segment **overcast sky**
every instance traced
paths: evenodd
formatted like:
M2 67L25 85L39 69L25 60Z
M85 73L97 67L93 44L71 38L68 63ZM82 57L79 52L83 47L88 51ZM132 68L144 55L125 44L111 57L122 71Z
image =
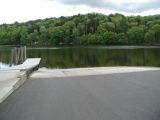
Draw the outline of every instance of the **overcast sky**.
M20 22L24 22L30 20L41 19L51 17L69 16L74 15L79 13L84 14L94 12L102 13L107 15L113 13L121 13L125 15L147 15L160 14L160 0L0 0L0 24L5 23L12 23L16 21Z

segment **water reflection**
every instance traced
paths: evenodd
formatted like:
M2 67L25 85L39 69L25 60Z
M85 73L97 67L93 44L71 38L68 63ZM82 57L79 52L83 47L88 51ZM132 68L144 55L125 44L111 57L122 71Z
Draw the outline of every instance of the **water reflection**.
M10 61L11 49L12 48L6 47L0 47L0 61L1 67L4 66L8 65Z
M123 49L117 48L119 49L113 48L115 49L109 49L102 47L102 50L101 47L66 47L66 48L46 49L28 49L27 52L27 56L30 57L41 57L42 59L40 66L42 67L53 68L66 68L85 67L89 67L108 66L155 66L160 67L160 61L159 63L160 57L160 48L152 48L148 49L148 48L128 49L127 48ZM10 54L8 51L0 49L0 61L7 63L8 63L9 55Z
M145 48L141 49L102 49L93 47L89 48L85 47L77 47L79 48L74 47L73 48L69 48L57 49L53 50L49 49L44 50L36 49L28 50L28 56L31 57L41 57L42 59L41 63L41 67L54 68L65 68L84 67L89 67L108 66L160 66L160 61L159 63L160 57L160 49L156 48L149 49Z

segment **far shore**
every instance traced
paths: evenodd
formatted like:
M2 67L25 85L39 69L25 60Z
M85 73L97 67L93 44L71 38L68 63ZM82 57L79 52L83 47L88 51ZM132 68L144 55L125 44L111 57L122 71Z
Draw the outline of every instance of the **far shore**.
M72 45L68 46L69 45L54 46L49 46L51 45L47 46L39 46L29 45L31 46L25 45L0 45L0 47L14 47L27 46L27 49L58 49L63 48L78 47L86 47L93 48L91 47L96 48L94 47L99 48L114 49L133 49L148 48L160 48L160 45L82 45L76 46Z

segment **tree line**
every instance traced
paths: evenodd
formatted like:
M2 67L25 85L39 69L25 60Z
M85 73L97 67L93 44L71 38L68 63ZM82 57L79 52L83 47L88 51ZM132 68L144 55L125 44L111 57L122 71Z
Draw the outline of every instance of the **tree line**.
M12 24L4 24L0 25L0 44L3 45L46 45L54 46L61 45L160 45L160 15L144 16L125 16L121 14L114 14L106 15L95 13L88 13L90 14L82 15L80 14L68 17L53 18L49 18L41 20L42 19L20 23L16 22Z

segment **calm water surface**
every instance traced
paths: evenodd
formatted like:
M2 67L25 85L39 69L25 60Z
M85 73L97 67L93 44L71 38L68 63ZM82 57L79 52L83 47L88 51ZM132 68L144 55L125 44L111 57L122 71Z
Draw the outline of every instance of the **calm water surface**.
M144 47L124 46L123 47L117 46L111 46L109 47L70 47L50 48L28 48L27 51L27 57L31 58L38 57L42 58L41 62L40 67L53 68L69 68L84 67L88 67L109 66L153 66L160 67L160 47ZM12 47L0 47L0 67L8 66L10 60L11 48Z

